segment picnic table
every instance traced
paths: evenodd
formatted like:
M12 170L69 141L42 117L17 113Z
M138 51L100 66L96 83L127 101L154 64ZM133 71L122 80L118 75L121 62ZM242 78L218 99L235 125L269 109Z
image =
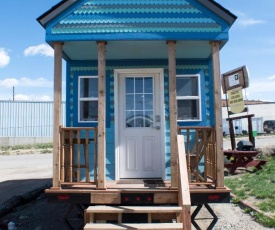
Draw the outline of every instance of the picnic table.
M261 165L262 166L265 165L267 161L266 160L262 160L254 159L258 153L258 151L250 151L230 150L223 150L224 154L227 160L228 161L224 163L224 166L229 170L230 174L234 174L235 170L239 167L243 167L246 168L254 166L255 167L258 169L262 169Z

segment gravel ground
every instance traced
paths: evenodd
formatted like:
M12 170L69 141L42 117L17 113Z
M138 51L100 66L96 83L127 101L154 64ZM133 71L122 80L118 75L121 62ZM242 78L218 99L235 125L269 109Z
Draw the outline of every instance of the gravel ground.
M38 198L31 202L17 208L12 212L4 217L0 218L0 230L7 229L5 223L11 221L15 222L18 230L60 230L67 229L63 223L63 215L67 207L65 204L48 204L43 193ZM30 179L41 178L50 178L52 175L51 163L52 165L52 154L32 154L30 155L16 155L4 156L0 155L0 183L10 180ZM218 221L213 229L227 230L231 229L242 230L253 230L272 229L270 228L266 228L254 221L252 217L244 212L240 207L233 204L210 204L215 213L218 217ZM201 229L207 229L212 220L208 212L204 207L197 216L196 221ZM193 206L191 210L195 210Z

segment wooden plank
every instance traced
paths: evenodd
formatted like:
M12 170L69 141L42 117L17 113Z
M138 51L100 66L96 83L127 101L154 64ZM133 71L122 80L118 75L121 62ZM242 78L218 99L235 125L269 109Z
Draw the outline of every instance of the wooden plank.
M106 172L106 117L106 68L105 47L106 43L104 42L98 42L98 179L97 188L100 189L106 189L106 180L105 176Z
M174 41L168 41L168 57L169 79L169 95L170 127L170 151L171 157L170 155L171 167L171 187L178 187L178 158L177 153L178 155L177 144L177 111L176 90L176 42Z
M86 130L85 135L84 153L85 160L86 176L86 181L89 182L90 182L90 175L89 160L89 154L88 150L89 138L89 132L90 131ZM94 151L94 155L96 154Z
M213 72L214 94L214 102L215 116L215 120L216 142L216 149L217 169L216 174L217 172L216 188L224 188L224 166L223 145L223 139L222 118L222 107L221 86L220 64L219 50L220 48L220 43L216 41L212 41L211 44L212 54Z
M138 224L124 224L126 223L120 224L97 224L89 223L84 226L84 230L98 230L96 229L121 230L131 229L140 230L181 230L183 229L181 223L158 223Z
M69 132L69 182L72 182L73 180L73 132L71 129Z
M80 175L81 173L81 169L80 171L81 167L80 163L81 161L81 155L80 142L81 144L80 139L80 130L77 130L77 182L81 181Z
M120 204L121 202L121 200L120 193L96 193L91 195L91 203L94 204Z
M62 130L60 125L59 131L60 135L61 154L61 174L60 178L61 182L65 182L65 136L64 138L65 134Z
M173 193L155 193L154 198L154 204L163 204L167 203L172 204L177 204L178 202L178 196L177 192Z
M94 181L97 185L98 176L97 178L97 168L98 170L97 162L98 158L97 155L98 157L97 146L97 133L98 135L97 127L94 131Z
M174 213L181 212L181 208L177 206L112 206L98 205L96 206L90 206L84 211L87 213Z
M53 121L54 119L53 130L53 187L59 187L60 185L60 147L59 128L61 124L61 117L62 85L62 43L58 42L59 43L54 43L54 114Z
M189 187L188 172L186 160L186 156L184 143L184 139L183 135L177 135L178 144L179 168L179 199L178 204L182 209L182 215L183 229L187 230L191 229L191 200Z

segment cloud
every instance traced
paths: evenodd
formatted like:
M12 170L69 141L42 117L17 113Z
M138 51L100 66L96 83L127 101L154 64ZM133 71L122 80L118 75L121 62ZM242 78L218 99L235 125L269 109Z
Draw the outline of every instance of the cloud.
M251 81L248 90L251 93L265 93L269 92L274 93L275 85L275 81L267 81L263 79L260 81ZM272 76L267 79L271 80L275 79L275 75Z
M41 87L45 88L45 87L49 88L50 86L52 89L53 85L53 82L48 80L44 78L31 79L29 78L24 77L19 79L13 78L9 78L1 80L0 81L0 86L2 86L6 88L10 88L14 86L31 87L37 87L35 88Z
M259 20L251 18L244 18L239 20L239 24L246 27L248 26L252 26L260 24L264 24L266 22L263 20Z
M274 80L275 78L275 74L273 75L267 79L271 80Z
M256 19L249 16L242 12L238 11L235 12L238 17L237 21L236 21L238 25L243 26L241 27L246 27L262 24L266 23L266 21L260 19Z
M24 55L27 56L33 56L40 55L48 57L52 57L54 56L54 52L52 48L49 45L45 44L41 44L36 46L31 46L26 49L25 48Z
M10 60L10 58L8 54L5 50L4 48L0 48L0 68L4 67L9 64Z
M15 94L15 100L18 101L52 101L51 97L47 95L31 95L19 94Z

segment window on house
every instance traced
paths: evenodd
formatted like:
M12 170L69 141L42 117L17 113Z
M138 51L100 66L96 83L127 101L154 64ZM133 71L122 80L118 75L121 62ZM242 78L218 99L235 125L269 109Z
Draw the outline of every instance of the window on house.
M178 120L180 121L201 120L201 107L200 86L200 79L199 75L178 75L176 81L177 100Z
M82 121L97 122L98 120L98 77L96 76L86 76L84 77L79 77L79 121L82 122Z

